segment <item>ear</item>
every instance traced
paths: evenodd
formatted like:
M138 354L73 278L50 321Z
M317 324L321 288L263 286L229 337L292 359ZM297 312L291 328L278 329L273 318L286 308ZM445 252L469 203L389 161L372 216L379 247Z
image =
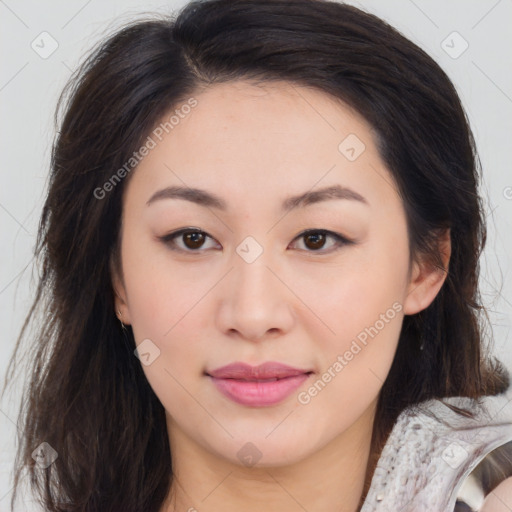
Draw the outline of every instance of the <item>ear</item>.
M121 264L118 258L112 252L109 262L110 272L112 281L112 285L114 293L114 300L115 314L123 324L130 325L131 323L128 304L127 306L126 292L122 272Z
M438 242L439 252L442 262L444 268L440 268L429 261L414 261L405 299L404 300L404 314L409 315L415 314L427 308L435 298L442 286L448 273L449 262L451 254L451 247L450 228L445 228L438 237Z

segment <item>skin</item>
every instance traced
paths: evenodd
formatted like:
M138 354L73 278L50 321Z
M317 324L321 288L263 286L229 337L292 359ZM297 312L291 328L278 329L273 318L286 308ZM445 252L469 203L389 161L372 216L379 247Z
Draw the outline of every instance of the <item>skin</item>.
M512 509L512 477L510 477L497 486L486 498L480 512L510 512Z
M404 315L416 313L431 304L446 276L425 263L413 263L409 255L405 213L393 182L376 149L370 126L351 108L318 91L281 82L259 86L241 80L212 86L194 96L199 104L143 159L129 181L123 197L121 269L113 269L116 306L124 323L131 324L137 345L150 338L161 353L143 372L165 408L173 463L174 484L161 512L194 511L355 511L362 494L377 398L393 360ZM269 360L315 371L287 400L269 407L251 407L234 403L219 392L203 372L237 361L255 365ZM401 309L306 406L297 398L347 351L358 334L378 320L396 302ZM165 199L145 205L154 192L172 185L201 188L224 198L229 209L222 211L180 199ZM286 197L337 184L348 187L365 198L366 203L348 199L333 199L281 212L281 203ZM190 226L209 234L198 254L181 236L174 243L188 253L176 251L157 238ZM302 232L312 228L330 230L356 241L343 246L328 236L319 250ZM348 134L355 134L367 147L355 161L349 161L337 148ZM249 235L264 249L262 255L248 264L235 249ZM236 454L250 441L259 450L257 465L246 465ZM449 259L449 236L442 245L446 267Z

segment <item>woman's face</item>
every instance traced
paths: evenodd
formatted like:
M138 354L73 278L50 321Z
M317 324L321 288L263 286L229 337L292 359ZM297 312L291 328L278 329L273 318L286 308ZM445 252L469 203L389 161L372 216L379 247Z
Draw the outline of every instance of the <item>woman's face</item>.
M124 193L121 254L123 281L115 278L116 304L125 323L131 324L146 377L166 410L171 443L179 439L235 463L278 465L290 463L371 431L376 401L393 359L404 314L412 314L428 306L443 282L410 262L405 213L394 183L377 152L370 126L353 111L320 92L282 82L258 87L242 81L216 85L195 96L194 108L182 108L173 123L152 132L147 154L136 167ZM234 363L249 365L223 371L215 371ZM248 371L266 362L268 372Z

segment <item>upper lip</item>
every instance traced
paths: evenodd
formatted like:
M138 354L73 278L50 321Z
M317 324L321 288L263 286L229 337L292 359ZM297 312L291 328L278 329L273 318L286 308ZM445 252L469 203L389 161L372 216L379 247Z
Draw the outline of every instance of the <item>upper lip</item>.
M311 373L311 370L300 369L276 362L266 362L257 366L253 366L240 362L235 362L205 373L215 378L247 380L259 380L276 378L276 379L289 377L304 374Z

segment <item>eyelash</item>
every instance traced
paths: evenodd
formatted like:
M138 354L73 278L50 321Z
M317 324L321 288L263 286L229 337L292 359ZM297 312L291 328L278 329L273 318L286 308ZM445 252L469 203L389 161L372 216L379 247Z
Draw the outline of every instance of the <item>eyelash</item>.
M326 254L340 249L344 246L351 245L356 242L347 238L338 233L329 230L319 229L310 229L302 232L293 239L293 241L297 240L311 234L317 234L326 235L336 240L338 246L332 249L325 251L322 248L318 250L314 250L300 249L306 252L317 254ZM214 240L209 234L197 228L184 228L160 237L158 237L164 244L168 246L171 250L186 253L197 254L205 251L200 248L196 250L185 248L177 247L174 240L186 233L197 233L202 234L211 239Z

